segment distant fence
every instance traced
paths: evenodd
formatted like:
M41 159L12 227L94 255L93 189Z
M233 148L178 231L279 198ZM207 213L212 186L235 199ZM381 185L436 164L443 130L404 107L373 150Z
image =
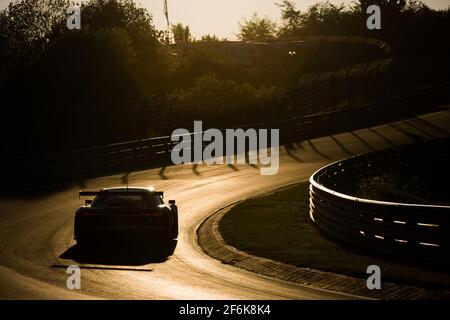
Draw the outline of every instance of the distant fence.
M325 35L323 36L305 36L298 40L300 41L315 42L334 42L354 44L360 44L369 45L377 47L382 50L388 55L392 50L391 46L382 40L377 38L366 37L349 35Z
M37 188L54 184L58 184L100 176L107 174L171 164L170 154L174 144L169 135L144 139L127 142L63 152L44 154L33 156L6 158L0 160L1 176L1 184L0 191L17 191ZM284 120L277 120L237 126L241 128L255 128L280 129L280 135L281 143L296 142L326 135L362 128L398 118L434 110L438 100L450 90L450 83L417 91L413 94L399 99L392 100L391 104L372 104L339 111L330 112ZM192 122L184 126L192 131Z
M450 66L449 62L441 63L437 61L416 61L396 60L392 58L388 58L369 62L351 65L320 73L312 74L303 74L286 94L285 102L290 114L306 114L314 110L339 110L359 105L380 102L387 102L392 99L403 96L414 90L429 86L433 86L450 80L448 71Z
M355 157L326 166L315 173L310 179L310 214L312 219L318 227L326 233L340 240L375 251L386 254L400 255L418 259L450 263L450 206L409 204L378 201L358 198L336 191L338 184L349 183L356 180L358 176L368 176L393 163L400 166L425 159L435 159L444 155L448 156L450 149L450 139L442 139L429 142L402 146Z

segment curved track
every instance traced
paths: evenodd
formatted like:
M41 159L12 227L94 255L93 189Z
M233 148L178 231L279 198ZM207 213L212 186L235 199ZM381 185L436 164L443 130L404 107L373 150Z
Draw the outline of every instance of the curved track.
M113 299L347 299L352 297L338 293L319 290L258 275L223 264L205 255L196 242L196 228L213 211L231 202L280 186L307 179L317 169L327 163L356 154L420 140L447 136L450 129L450 111L443 111L415 119L349 133L307 141L282 148L280 155L280 170L277 176L261 176L259 169L251 166L199 166L185 165L128 173L91 180L51 193L33 198L1 199L0 204L0 299L79 299L102 298ZM79 251L72 238L74 210L82 203L76 194L80 188L96 189L101 187L123 185L127 178L130 185L152 186L165 191L166 199L176 199L179 207L180 217L180 235L172 252L156 254L151 250L140 249L125 254L115 250L107 254L100 252L87 254ZM82 290L66 290L66 267L72 264L80 265L82 269Z

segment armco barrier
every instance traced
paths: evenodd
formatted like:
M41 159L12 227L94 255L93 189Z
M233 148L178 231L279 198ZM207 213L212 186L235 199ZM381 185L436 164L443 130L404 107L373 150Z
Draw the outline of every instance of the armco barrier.
M450 139L439 140L397 147L352 158L334 163L319 170L310 177L310 215L315 224L324 232L342 241L380 253L406 257L437 262L450 263L450 206L396 203L381 201L362 199L339 192L342 187L356 180L358 176L367 176L378 173L384 168L393 164L397 166L427 159L435 159L450 153Z

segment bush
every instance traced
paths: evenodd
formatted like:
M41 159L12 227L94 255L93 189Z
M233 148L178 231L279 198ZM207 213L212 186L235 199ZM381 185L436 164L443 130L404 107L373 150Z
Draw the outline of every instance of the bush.
M212 119L224 121L226 119L234 123L241 116L246 116L252 114L254 120L261 116L267 116L260 108L268 107L272 100L272 96L276 89L275 87L255 86L248 83L240 83L229 80L220 80L215 73L209 73L195 79L191 87L184 89L177 89L168 95L168 100L175 115L189 115L197 119Z

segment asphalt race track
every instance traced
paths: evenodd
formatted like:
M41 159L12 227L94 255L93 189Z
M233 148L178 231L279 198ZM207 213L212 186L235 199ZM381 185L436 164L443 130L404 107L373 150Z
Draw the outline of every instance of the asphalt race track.
M208 215L217 209L237 200L284 185L307 179L316 170L327 163L350 156L400 144L447 136L450 129L450 111L446 110L406 121L299 143L281 148L279 173L274 176L261 176L259 168L250 165L232 166L223 165L207 166L184 165L123 174L95 179L32 198L13 198L0 200L0 299L227 299L347 299L356 297L311 288L258 275L223 264L205 255L197 244L196 229ZM177 199L180 216L180 235L173 252L157 252L144 244L133 250L114 249L107 253L100 249L89 252L80 252L73 239L73 225L74 211L84 202L78 199L78 190L124 185L127 179L132 186L152 186L165 192L165 199ZM66 290L66 267L73 264L81 265L81 290Z

